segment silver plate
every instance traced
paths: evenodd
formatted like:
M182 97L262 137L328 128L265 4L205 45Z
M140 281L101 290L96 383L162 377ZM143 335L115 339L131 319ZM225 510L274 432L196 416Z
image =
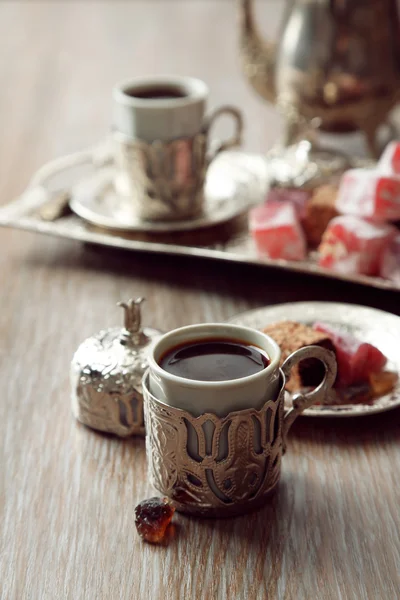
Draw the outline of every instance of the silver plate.
M216 225L199 230L167 232L130 231L112 230L95 226L72 213L53 220L45 220L44 213L57 214L57 204L74 185L96 172L109 167L111 160L109 145L103 143L78 153L55 160L41 168L35 175L26 191L16 200L0 209L0 226L12 227L114 248L155 253L203 257L232 262L277 267L285 270L357 283L381 289L400 290L400 284L378 277L340 274L318 266L311 254L307 260L299 261L276 260L258 257L256 250L247 230L247 219L243 215ZM227 152L216 159L218 169L226 168L228 180L233 175L237 194L231 198L231 202L238 205L237 211L241 212L248 206L249 198L255 199L263 196L268 181L268 162L264 156L240 152Z
M111 166L98 170L86 177L73 188L70 207L77 215L96 226L121 231L167 233L182 231L188 231L211 227L232 219L247 211L251 206L260 202L265 194L267 175L267 163L262 157L258 157L258 163L249 159L245 153L227 152L212 163L207 174L204 193L205 199L203 214L197 218L188 220L163 222L153 222L141 220L136 214L131 200L117 195L114 187L115 169Z
M316 321L321 321L350 333L362 340L371 343L380 349L388 358L387 369L397 372L400 376L400 355L399 351L400 329L400 317L376 309L350 304L322 302L303 302L301 303L290 303L271 306L254 310L236 316L228 322L258 329L262 329L271 323L284 320L291 320L310 325ZM352 417L383 412L400 406L400 379L392 392L375 400L372 404L355 404L335 406L314 406L304 411L303 416L332 417ZM289 408L291 395L287 394L286 400Z

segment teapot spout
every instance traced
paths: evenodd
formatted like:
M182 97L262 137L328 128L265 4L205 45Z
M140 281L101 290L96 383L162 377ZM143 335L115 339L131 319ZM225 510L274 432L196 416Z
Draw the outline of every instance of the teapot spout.
M276 45L262 39L256 26L254 18L253 7L253 0L239 0L239 6L240 53L243 71L253 87L263 98L272 103L276 101L275 74L276 50Z

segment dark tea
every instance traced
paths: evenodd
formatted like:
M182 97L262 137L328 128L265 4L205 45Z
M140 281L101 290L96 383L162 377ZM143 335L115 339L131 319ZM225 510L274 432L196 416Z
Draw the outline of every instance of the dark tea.
M176 376L199 381L222 381L239 379L260 372L268 366L270 362L268 355L261 349L255 346L239 340L220 338L215 338L198 341L188 342L174 347L166 352L158 361L160 366L166 371Z
M188 97L184 90L178 87L165 85L164 86L156 85L140 88L134 88L126 90L126 94L131 97L141 99L172 99Z

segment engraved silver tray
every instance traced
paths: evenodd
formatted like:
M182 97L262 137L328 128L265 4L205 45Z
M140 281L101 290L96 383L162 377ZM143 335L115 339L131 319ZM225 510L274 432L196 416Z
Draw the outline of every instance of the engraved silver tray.
M231 203L226 222L219 218L217 223L210 218L209 226L201 229L188 228L180 231L145 231L125 231L102 228L91 224L69 211L65 211L65 199L73 188L95 172L109 167L112 162L110 144L106 142L80 152L52 161L38 171L25 191L19 198L0 209L0 226L16 228L114 248L165 254L212 258L217 260L275 267L287 270L358 283L377 288L400 291L400 285L378 277L339 274L317 266L312 254L304 261L275 260L258 257L255 247L248 233L246 214L249 206L262 201L268 184L268 160L260 155L241 152L227 152L220 156L211 167L214 179L220 176L222 181L231 178L232 195L224 201Z

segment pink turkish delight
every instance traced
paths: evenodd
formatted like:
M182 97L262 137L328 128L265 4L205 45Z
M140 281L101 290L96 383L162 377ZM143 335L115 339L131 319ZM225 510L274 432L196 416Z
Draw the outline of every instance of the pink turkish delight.
M378 163L377 168L379 172L383 173L400 175L400 142L393 141L387 145Z
M323 236L319 249L319 257L318 264L323 267L331 269L336 272L349 274L354 273L368 275L375 275L379 273L382 256L391 239L394 237L396 230L393 226L384 224L371 223L353 216L340 216L333 219L329 224Z
M382 256L381 269L380 273L382 277L389 279L400 285L400 232L392 240L387 247L384 252Z
M400 176L392 175L384 175L375 170L359 169L349 169L342 177L336 202L336 207L339 212L343 214L348 214L370 219L376 221L394 221L400 218Z
M288 202L292 203L300 219L304 219L306 215L306 209L307 203L311 196L312 192L305 190L293 188L280 188L276 187L270 189L267 195L266 200L267 203L274 202Z
M381 371L388 360L379 349L369 343L360 341L351 335L336 329L324 323L315 323L313 328L317 331L328 335L334 344L338 367L337 384L347 386L365 381L368 381L369 373L377 373Z
M259 253L273 259L300 260L306 257L306 246L305 237L301 228L294 206L289 202L268 202L252 209L249 215L249 227L256 244Z

